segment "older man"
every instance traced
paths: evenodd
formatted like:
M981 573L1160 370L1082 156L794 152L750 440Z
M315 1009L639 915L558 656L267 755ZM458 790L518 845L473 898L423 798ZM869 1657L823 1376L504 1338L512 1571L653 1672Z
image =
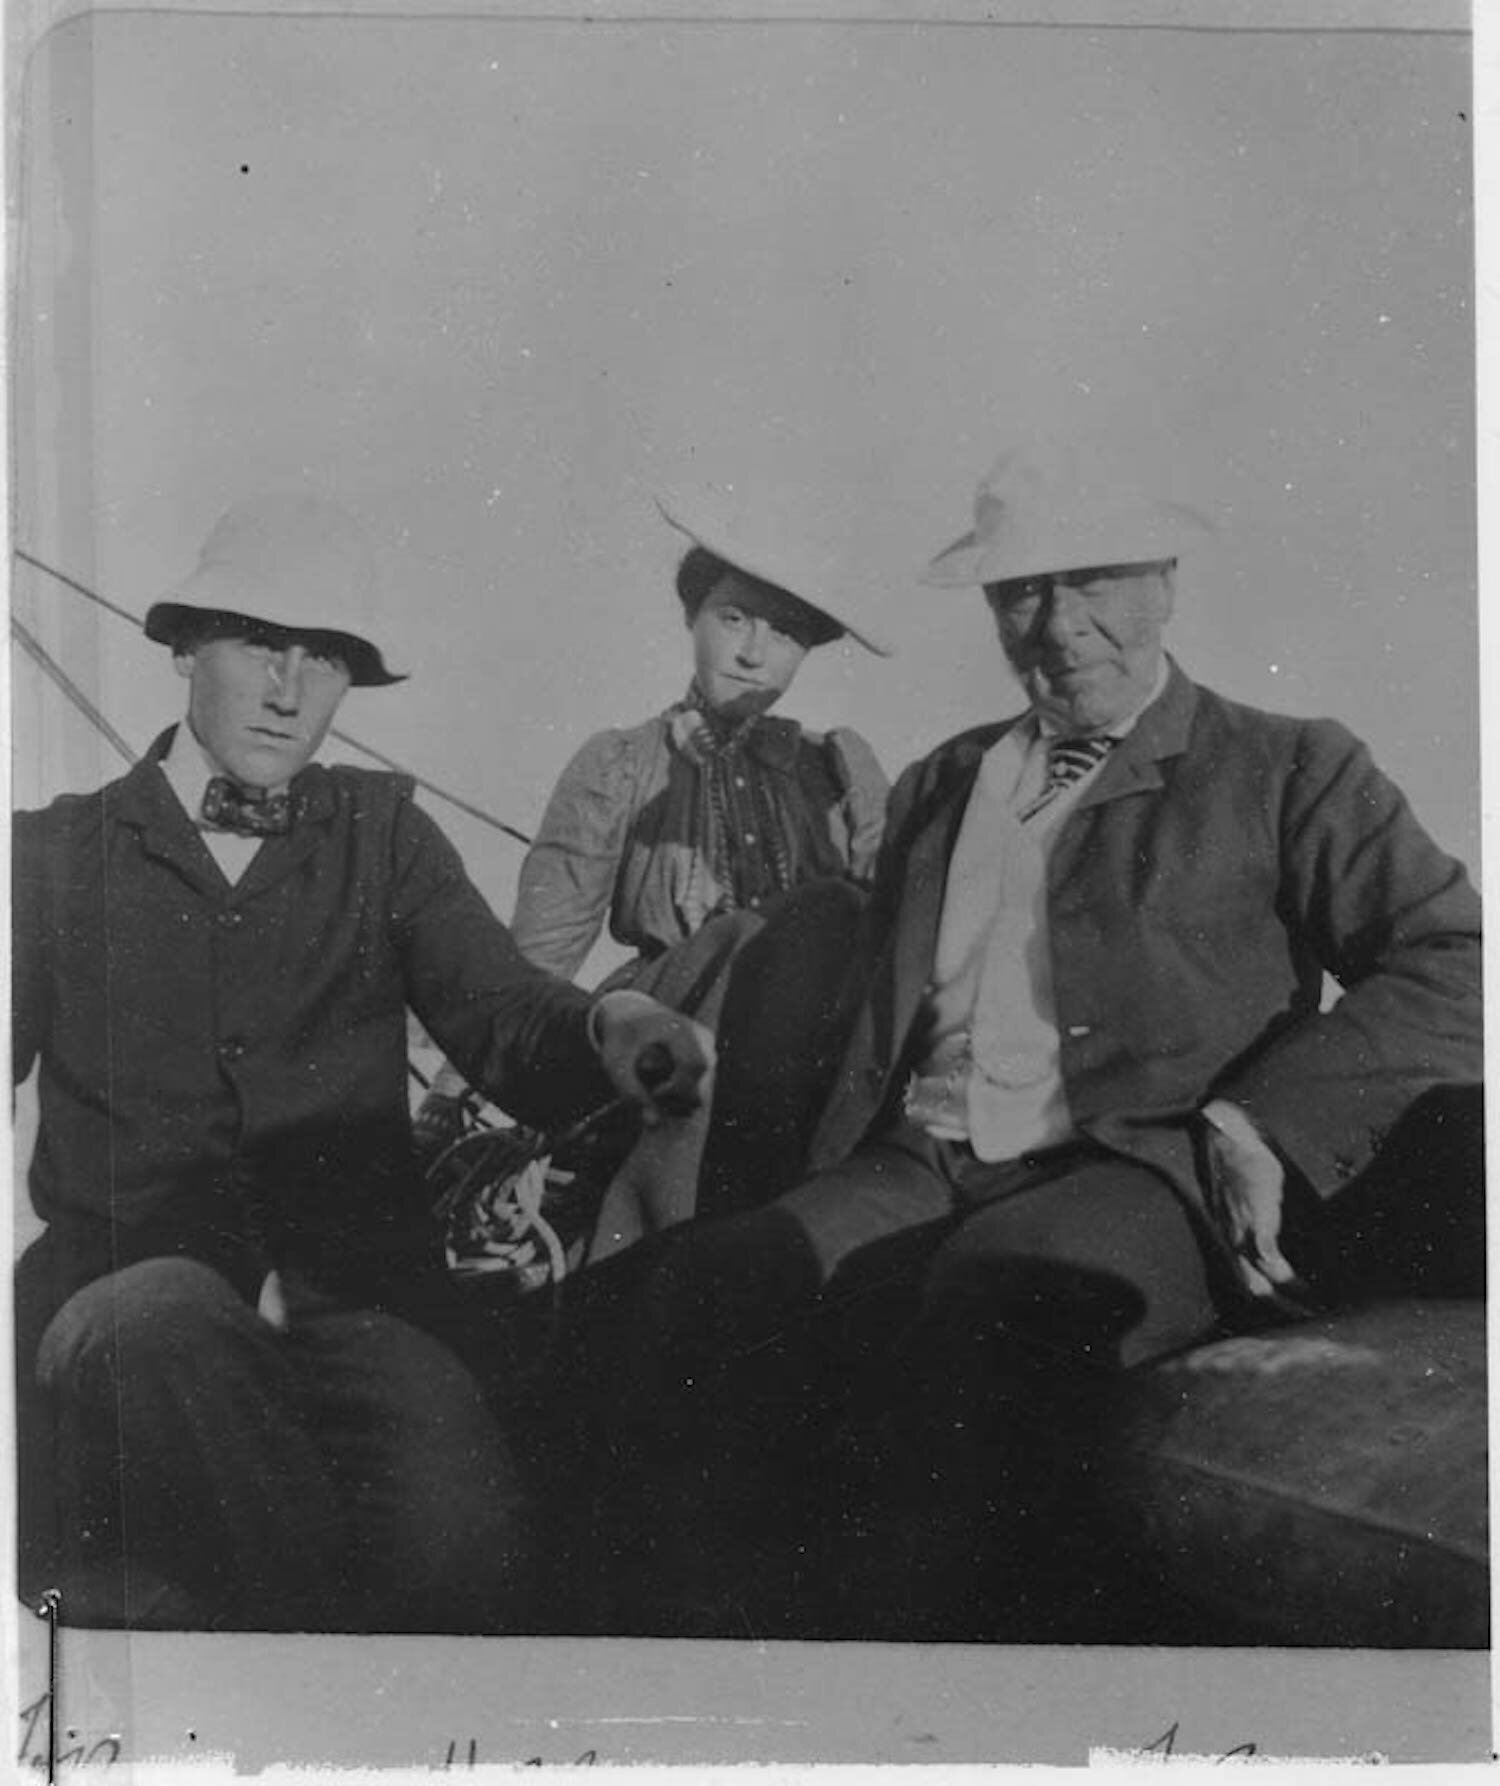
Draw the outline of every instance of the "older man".
M808 1347L777 1377L767 1363L812 1308L889 1308L893 1283L913 1285L904 1342L872 1374L886 1406L857 1439L875 1487L909 1510L913 1561L921 1516L954 1513L950 1561L971 1575L979 1528L1022 1542L1038 1503L1067 1495L1053 1442L1066 1409L1072 1456L1109 1371L1181 1349L1222 1323L1293 1314L1336 1290L1323 1208L1369 1181L1386 1139L1425 1092L1480 1080L1479 906L1460 866L1434 846L1362 745L1336 722L1276 717L1194 685L1162 648L1188 516L1056 447L1007 454L979 491L973 530L928 567L929 584L981 587L1029 705L1019 716L960 735L908 770L894 790L851 1002L852 1030L811 1146L812 1177L765 1207L700 1229L663 1257L634 1306L636 1419L656 1405L657 1456L679 1459L701 1503L731 1505L810 1396ZM694 1460L732 1459L719 1491L693 1486ZM1325 1009L1324 974L1343 990Z
M312 763L347 690L398 682L365 629L373 566L357 527L341 510L313 496L276 496L239 505L214 527L196 570L145 622L187 684L187 713L122 780L15 820L15 1074L39 1070L40 1126L29 1183L46 1231L18 1265L18 1347L26 1473L58 1497L64 1550L31 1585L62 1588L64 1621L375 1630L504 1628L525 1544L514 1469L473 1379L446 1348L404 1316L431 1300L439 1266L409 1137L405 1052L408 1007L494 1099L543 1127L622 1095L656 1110L691 1107L706 1058L694 1026L636 993L591 999L525 963L435 825L413 802L410 778Z

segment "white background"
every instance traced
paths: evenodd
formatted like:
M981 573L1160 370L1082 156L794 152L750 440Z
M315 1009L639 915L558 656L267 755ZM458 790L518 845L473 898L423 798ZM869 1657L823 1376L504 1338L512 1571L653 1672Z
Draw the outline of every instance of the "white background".
M592 729L635 722L681 693L689 662L670 580L679 541L656 517L650 492L682 476L782 479L848 539L848 598L900 648L889 663L842 644L812 657L784 708L811 724L859 727L892 773L948 733L1017 705L976 594L921 590L916 570L969 524L973 486L1000 448L1041 427L1116 440L1218 523L1210 551L1186 570L1173 642L1190 673L1262 706L1342 717L1367 739L1442 843L1478 868L1469 47L1462 35L999 27L975 24L506 21L99 14L60 26L37 49L24 91L16 348L15 543L137 612L190 567L216 514L240 496L309 481L352 506L377 537L385 589L370 619L417 674L402 689L352 695L340 723L412 768L529 831L564 760ZM183 693L164 654L45 578L19 576L15 605L137 750L177 713ZM119 766L27 660L17 658L15 803L95 784ZM486 893L508 914L520 849L438 806Z

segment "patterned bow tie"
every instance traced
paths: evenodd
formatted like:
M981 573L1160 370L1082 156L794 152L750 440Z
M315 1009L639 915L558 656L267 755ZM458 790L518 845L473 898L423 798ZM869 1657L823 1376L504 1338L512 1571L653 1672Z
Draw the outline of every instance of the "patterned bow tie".
M285 834L290 830L292 821L291 796L286 792L270 795L263 790L249 789L224 776L215 776L208 782L201 808L201 820L205 826L246 836L259 837Z

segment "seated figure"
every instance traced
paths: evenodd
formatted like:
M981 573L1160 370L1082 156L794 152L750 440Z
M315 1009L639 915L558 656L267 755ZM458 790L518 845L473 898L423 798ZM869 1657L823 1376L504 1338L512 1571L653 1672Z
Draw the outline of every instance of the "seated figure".
M737 955L798 889L819 881L841 882L849 893L867 884L879 842L888 787L874 754L858 733L842 728L820 735L770 712L789 688L809 650L848 635L875 652L884 649L846 617L858 605L812 548L774 530L755 502L702 492L662 508L669 523L692 542L677 573L677 590L691 644L693 675L685 698L641 724L594 734L565 767L521 868L511 934L530 961L566 978L576 975L607 922L613 938L637 952L602 985L644 991L715 1029ZM590 1255L596 1260L693 1214L705 1116L646 1135L614 1179L601 1211ZM430 1146L453 1134L463 1079L450 1068L440 1073L418 1119ZM784 987L777 1006L784 1031L800 1028L792 987ZM848 897L841 906L846 936L858 905ZM815 1001L816 988L802 984L804 1002Z
M1482 1077L1479 905L1462 867L1434 844L1361 743L1336 721L1263 713L1197 685L1163 649L1191 515L1068 445L1007 452L978 492L973 530L930 564L929 584L981 588L1027 705L1012 717L958 735L905 772L892 797L837 1070L812 1123L806 1180L763 1205L683 1229L612 1303L598 1300L595 1371L609 1375L604 1444L632 1464L601 1522L646 1598L626 1615L627 1629L692 1630L727 1554L820 1506L830 1529L881 1508L910 1635L938 1629L996 1551L1019 1579L1087 1488L1089 1457L1116 1375L1227 1329L1292 1319L1347 1292L1362 1243L1392 1234L1386 1170L1411 1172L1410 1113Z
M402 776L312 762L347 691L400 682L365 631L373 560L351 517L320 498L288 494L238 504L213 528L194 574L147 613L147 636L169 647L187 692L186 713L123 778L14 820L14 1067L18 1081L36 1070L40 1120L29 1185L45 1230L17 1263L16 1306L23 1591L59 1589L63 1623L247 1629L487 1631L512 1627L530 1540L513 1456L472 1375L436 1333L451 1299L412 1147L405 1081L408 1007L487 1095L539 1126L568 1120L618 1095L663 1113L691 1108L709 1064L707 1032L636 991L589 997L526 961Z

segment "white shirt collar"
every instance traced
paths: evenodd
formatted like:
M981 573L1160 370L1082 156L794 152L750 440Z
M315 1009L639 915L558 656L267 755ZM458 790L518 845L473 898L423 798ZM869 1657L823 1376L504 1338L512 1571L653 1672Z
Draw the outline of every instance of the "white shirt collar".
M177 726L161 766L169 785L194 823L199 823L205 789L213 777L224 773L206 753L185 717ZM272 795L284 790L279 787L268 790Z

